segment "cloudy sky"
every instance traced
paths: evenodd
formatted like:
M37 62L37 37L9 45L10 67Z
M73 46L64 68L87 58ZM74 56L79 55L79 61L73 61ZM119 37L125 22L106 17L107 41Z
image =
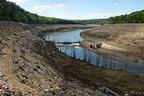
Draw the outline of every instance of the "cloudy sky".
M111 16L115 16L124 14L129 13L136 11L140 11L144 9L143 3L144 5L144 0L7 0L10 1L15 2L15 3L23 8L28 11L33 13L37 13L39 15L43 16L60 18L65 19L92 19L107 18Z

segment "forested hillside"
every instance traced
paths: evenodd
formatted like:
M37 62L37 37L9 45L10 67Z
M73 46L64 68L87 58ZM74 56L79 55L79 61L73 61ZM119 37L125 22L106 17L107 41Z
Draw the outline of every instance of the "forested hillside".
M9 20L17 22L21 22L33 24L71 24L75 23L75 22L71 20L67 20L61 19L50 17L39 16L36 14L31 13L26 11L14 3L4 0L0 0L0 20Z
M26 11L14 3L12 2L10 2L6 0L0 0L0 20L9 20L17 22L22 22L32 24L77 24L75 23L82 24L105 24L107 20L108 19L99 19L83 20L68 20L62 19L51 17L37 16L39 15L31 13L27 11Z
M109 24L123 23L144 23L144 10L140 11L134 12L133 13L119 16L114 17L110 17L106 23Z
M22 22L32 24L77 24L75 23L80 24L101 24L101 25L106 23L109 24L126 23L144 23L144 10L131 13L132 14L120 15L122 16L111 17L108 19L99 19L83 20L68 20L62 19L51 17L37 16L39 15L31 13L27 11L26 11L17 5L15 3L4 0L0 0L0 20L9 20L17 22Z
M107 20L108 19L92 19L90 20L75 20L76 23L85 24L105 24Z

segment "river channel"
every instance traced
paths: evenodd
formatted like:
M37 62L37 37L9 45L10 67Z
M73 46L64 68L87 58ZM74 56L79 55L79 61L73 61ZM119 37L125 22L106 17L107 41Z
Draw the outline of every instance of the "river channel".
M47 40L51 40L55 42L58 49L60 51L71 57L73 57L77 59L83 60L90 63L90 64L94 64L93 65L102 67L115 69L119 69L129 72L140 74L144 74L144 66L142 65L135 64L131 63L124 63L120 62L110 59L100 56L80 46L79 45L79 44L74 45L66 44L57 45L57 43L66 42L74 42L83 41L84 39L80 37L80 33L84 31L85 30L77 30L75 31L70 31L59 33L55 33L47 35L46 35L45 39Z

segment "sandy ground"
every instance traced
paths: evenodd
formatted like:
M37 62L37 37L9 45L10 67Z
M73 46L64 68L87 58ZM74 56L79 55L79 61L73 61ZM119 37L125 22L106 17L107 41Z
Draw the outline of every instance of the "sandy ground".
M136 58L134 63L142 64L143 66L144 62L144 38L144 24L107 24L102 26L94 28L85 32L81 33L81 36L87 41L82 43L86 43L87 46L89 46L89 44L100 43L102 43L102 47L100 48L106 49L123 53L127 54L127 56L134 56L134 58ZM137 58L141 59L142 60L137 60Z
M131 45L135 46L140 47L144 46L144 24L107 24L105 25L104 25L100 27L93 28L91 31L85 32L85 34L91 36L96 37L102 39L104 39L108 41L115 41L119 43L128 44L126 45Z

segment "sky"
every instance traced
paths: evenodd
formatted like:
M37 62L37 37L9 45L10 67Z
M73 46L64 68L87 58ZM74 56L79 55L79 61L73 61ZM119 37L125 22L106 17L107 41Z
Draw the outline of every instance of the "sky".
M23 8L27 11L34 13L35 13L41 16L54 17L64 19L76 20L77 19L83 20L84 19L97 19L108 18L110 17L122 15L131 13L132 12L144 10L144 5L143 7L144 1L144 0L7 0L13 2L14 2L18 5Z

